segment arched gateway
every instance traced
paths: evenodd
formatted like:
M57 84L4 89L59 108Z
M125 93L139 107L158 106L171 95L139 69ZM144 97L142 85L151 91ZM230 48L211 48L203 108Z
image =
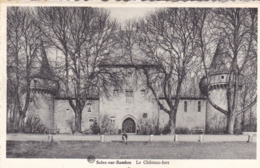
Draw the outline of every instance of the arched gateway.
M135 133L136 131L136 126L135 121L131 118L129 117L125 119L122 124L122 131L128 133Z

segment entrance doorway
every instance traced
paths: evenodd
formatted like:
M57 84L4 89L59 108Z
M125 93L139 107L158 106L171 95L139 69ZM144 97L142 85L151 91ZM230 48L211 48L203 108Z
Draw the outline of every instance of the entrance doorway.
M131 118L126 118L123 122L122 127L122 131L128 133L135 133L136 131L136 125L133 119Z

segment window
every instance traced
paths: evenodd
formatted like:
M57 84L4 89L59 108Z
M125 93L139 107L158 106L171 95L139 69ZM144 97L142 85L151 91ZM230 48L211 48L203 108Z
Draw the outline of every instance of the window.
M91 128L94 123L95 120L92 118L91 119L90 117L89 121L88 125L89 123L89 128Z
M201 101L198 101L198 112L201 112Z
M184 101L184 112L187 112L187 101Z
M114 89L113 92L113 96L117 96L118 94L118 89Z
M89 112L91 112L91 106L92 104L91 103L87 103L88 111Z
M142 89L141 92L142 95L145 95L145 89Z
M143 113L143 118L147 118L147 113Z
M133 104L133 100L134 102L133 97L133 90L125 90L126 99L126 103L129 104Z
M221 76L221 79L224 79L224 76Z
M37 84L37 80L33 80L34 82L34 86L35 88Z
M125 90L125 93L126 97L133 97L133 90Z
M127 70L127 75L128 77L132 75L133 73L134 72L130 69Z
M110 117L110 119L112 123L115 122L115 117Z
M110 118L111 123L114 127L115 125L115 117L113 116L111 117Z

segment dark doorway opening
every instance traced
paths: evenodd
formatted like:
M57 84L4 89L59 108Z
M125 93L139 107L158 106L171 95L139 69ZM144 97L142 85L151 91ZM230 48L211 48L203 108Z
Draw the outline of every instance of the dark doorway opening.
M133 119L131 118L126 118L123 122L122 127L122 131L128 133L135 133L136 131L136 125Z

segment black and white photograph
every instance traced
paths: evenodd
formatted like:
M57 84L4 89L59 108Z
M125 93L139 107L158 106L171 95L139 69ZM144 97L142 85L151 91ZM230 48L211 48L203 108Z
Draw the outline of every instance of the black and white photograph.
M5 125L6 129L6 159L72 159L84 159L87 165L123 165L127 167L134 165L169 165L170 160L239 160L257 160L257 88L258 8L248 7L137 7L48 6L7 6L6 11L6 55L2 55L6 61L6 86L6 111L1 111L6 117Z

